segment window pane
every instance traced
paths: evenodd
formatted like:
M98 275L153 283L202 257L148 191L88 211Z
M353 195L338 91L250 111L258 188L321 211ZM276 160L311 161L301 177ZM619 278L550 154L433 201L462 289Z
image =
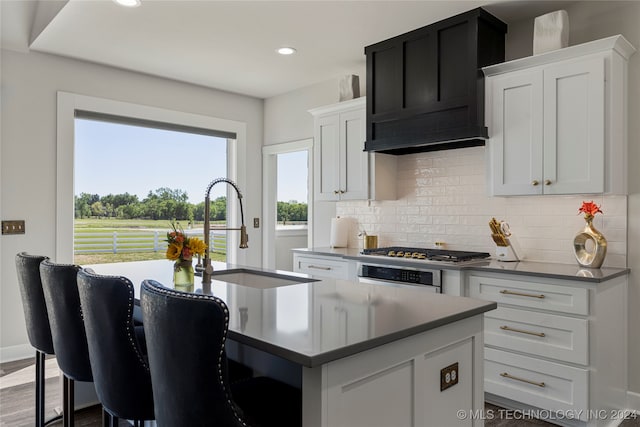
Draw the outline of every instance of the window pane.
M75 119L75 164L74 168L75 208L75 263L84 264L165 258L165 240L171 220L177 220L186 233L202 236L202 224L204 208L204 192L211 179L227 175L227 140L219 137L84 119ZM212 191L212 220L224 221L226 217L226 188L217 185ZM222 260L226 259L226 241L224 237L215 241Z
M278 226L307 225L308 179L308 151L301 151L279 154L278 153L277 160L277 220Z

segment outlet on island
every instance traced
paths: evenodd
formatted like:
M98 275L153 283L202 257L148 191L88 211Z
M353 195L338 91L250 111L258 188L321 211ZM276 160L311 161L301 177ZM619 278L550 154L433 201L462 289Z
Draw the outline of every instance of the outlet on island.
M458 362L450 365L442 369L440 373L441 381L440 387L441 391L443 391L454 385L458 383L459 377L459 373Z

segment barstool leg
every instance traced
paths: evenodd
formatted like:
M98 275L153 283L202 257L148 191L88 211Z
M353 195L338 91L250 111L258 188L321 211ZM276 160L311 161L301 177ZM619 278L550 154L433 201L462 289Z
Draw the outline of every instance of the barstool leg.
M74 427L74 413L75 409L74 388L74 381L63 374L63 427Z
M35 373L36 377L35 382L36 405L35 423L37 427L44 427L44 415L45 385L45 377L44 373L45 367L45 354L36 350L36 354Z
M110 416L104 407L102 409L102 427L110 427Z

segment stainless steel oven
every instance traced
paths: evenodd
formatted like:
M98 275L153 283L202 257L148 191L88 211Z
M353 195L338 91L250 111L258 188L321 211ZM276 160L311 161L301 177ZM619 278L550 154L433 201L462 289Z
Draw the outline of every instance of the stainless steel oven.
M394 266L366 263L363 262L358 264L358 281L364 283L368 283L399 286L419 286L430 292L441 293L442 284L441 277L441 270L421 267L416 267Z

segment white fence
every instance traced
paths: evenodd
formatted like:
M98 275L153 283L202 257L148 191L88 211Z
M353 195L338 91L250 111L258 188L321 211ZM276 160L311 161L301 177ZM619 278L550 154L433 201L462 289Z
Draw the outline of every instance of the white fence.
M166 231L116 231L94 232L84 232L81 230L76 230L74 234L74 254L93 253L114 253L137 252L151 252L166 251L167 247L166 236ZM225 231L212 230L210 236L211 252L226 253L227 241L227 236ZM194 236L201 237L201 234L196 232L190 233L187 230L186 234Z

